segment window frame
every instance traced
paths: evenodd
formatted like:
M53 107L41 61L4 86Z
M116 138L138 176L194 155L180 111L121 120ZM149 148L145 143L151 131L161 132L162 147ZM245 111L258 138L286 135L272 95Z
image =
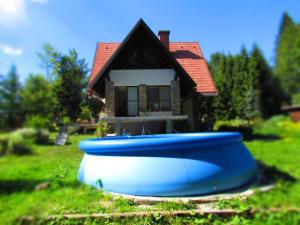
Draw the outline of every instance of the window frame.
M115 95L115 115L118 117L123 117L118 115L117 114L117 103L120 101L117 101L117 88L125 88L126 90L126 115L123 116L126 117L132 117L139 116L139 86L116 86L114 87ZM135 100L128 100L128 88L132 88L131 87L137 88L137 99ZM129 108L128 106L129 102L136 102L137 104L137 114L135 115L129 115Z
M150 85L146 87L147 98L146 102L147 100L147 112L168 112L172 111L171 106L171 86L169 85ZM158 101L157 101L159 105L158 107L159 109L158 111L150 110L148 109L150 108L149 105L150 102L157 102L155 101L149 101L148 90L150 88L158 88ZM161 97L160 88L163 87L168 87L169 91L169 97L170 95L169 99L162 99ZM164 101L169 103L169 107L167 108L170 110L162 111L161 108L161 102Z

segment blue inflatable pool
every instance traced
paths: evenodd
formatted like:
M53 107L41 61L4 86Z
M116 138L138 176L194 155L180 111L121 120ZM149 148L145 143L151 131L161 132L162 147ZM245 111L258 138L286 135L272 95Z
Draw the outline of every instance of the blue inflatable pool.
M169 134L137 136L127 136L85 140L80 143L80 147L85 153L80 166L79 177L80 181L85 183L111 192L142 196L166 196L170 197L181 196L190 196L203 195L231 190L248 184L255 178L257 170L255 160L242 142L242 136L238 133L188 133L186 134Z

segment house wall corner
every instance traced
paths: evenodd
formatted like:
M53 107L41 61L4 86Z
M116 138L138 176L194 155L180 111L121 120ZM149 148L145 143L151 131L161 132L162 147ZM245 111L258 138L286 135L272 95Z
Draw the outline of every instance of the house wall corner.
M106 80L105 83L105 112L107 115L112 117L115 116L115 97L114 82L112 81Z
M171 83L171 88L170 86L171 92L171 105L172 115L176 116L181 114L181 108L180 101L181 103L180 92L180 84L179 80L172 80Z

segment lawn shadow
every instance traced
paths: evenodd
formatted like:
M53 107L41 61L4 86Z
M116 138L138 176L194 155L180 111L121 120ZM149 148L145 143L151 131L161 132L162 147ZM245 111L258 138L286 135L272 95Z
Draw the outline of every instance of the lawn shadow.
M280 170L275 166L271 166L264 163L263 161L257 160L258 174L258 182L259 186L267 185L269 184L273 184L277 182L282 181L292 183L296 182L297 180L295 177L286 172Z
M50 189L54 188L55 189L65 187L77 187L81 184L80 183L76 181L68 182L57 180L52 180L54 181L49 180L45 180L25 179L19 179L15 180L0 180L0 195L5 195L12 194L18 192L30 192L37 191L45 189Z

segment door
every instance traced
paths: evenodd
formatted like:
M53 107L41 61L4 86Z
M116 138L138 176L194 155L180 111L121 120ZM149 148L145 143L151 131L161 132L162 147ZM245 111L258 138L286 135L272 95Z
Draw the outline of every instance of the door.
M120 117L133 116L138 116L138 87L117 87L115 88L116 100L116 116Z

